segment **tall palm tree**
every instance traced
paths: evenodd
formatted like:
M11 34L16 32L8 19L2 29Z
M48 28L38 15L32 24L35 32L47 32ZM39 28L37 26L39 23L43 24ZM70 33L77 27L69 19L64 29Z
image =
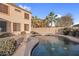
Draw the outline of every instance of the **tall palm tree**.
M32 16L32 20L31 24L32 22L31 26L33 27L37 27L36 24L38 21L38 17L36 16Z
M47 17L47 18L49 22L50 24L51 22L51 26L56 24L56 23L58 19L57 20L57 15L56 15L52 12L50 12L48 16Z

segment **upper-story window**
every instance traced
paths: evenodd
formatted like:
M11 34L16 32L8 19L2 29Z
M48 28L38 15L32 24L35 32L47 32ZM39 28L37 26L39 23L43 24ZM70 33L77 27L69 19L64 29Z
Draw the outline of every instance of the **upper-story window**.
M25 13L24 12L24 17L25 19L29 19L29 14Z
M0 4L0 12L8 14L8 6L1 3Z

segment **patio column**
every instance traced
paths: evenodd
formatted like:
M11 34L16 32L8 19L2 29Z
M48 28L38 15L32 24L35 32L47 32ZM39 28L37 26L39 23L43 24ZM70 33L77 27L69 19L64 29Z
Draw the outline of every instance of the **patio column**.
M7 21L6 25L8 26L6 28L7 32L11 32L11 22Z
M11 21L11 31L13 34L13 23Z

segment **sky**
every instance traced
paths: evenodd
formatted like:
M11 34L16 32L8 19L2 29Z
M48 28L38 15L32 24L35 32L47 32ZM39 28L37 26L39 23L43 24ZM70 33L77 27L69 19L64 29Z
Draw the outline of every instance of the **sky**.
M44 19L51 11L60 16L63 16L67 14L71 14L74 21L74 24L79 24L79 4L77 3L18 3L15 5L17 5L32 12L32 16L37 16L42 19Z

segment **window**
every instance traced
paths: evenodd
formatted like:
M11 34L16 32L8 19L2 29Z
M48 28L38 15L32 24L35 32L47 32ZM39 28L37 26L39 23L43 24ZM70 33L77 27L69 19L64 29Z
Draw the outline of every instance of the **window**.
M25 13L24 12L24 17L25 19L29 19L29 14Z
M6 32L6 24L8 24L4 21L0 21L0 32Z
M15 9L15 11L20 12L22 12L18 9Z
M0 12L8 14L8 6L1 3L0 4Z
M20 31L20 23L13 23L13 31Z
M29 24L24 24L24 31L29 31Z

